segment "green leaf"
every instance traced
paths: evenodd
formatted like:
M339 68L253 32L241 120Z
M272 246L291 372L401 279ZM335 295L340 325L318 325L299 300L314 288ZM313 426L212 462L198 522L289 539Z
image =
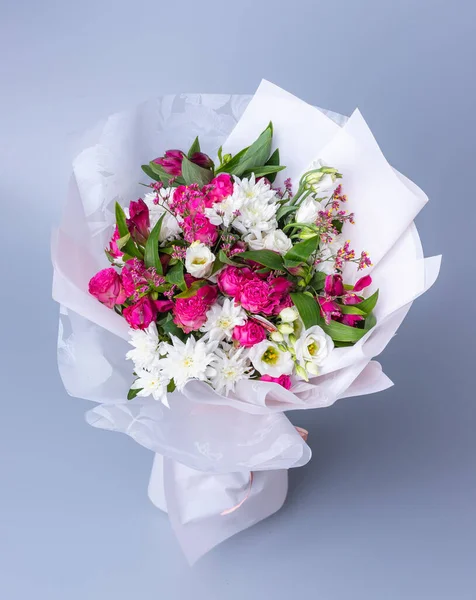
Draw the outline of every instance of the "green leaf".
M119 232L120 238L125 238L129 233L126 217L123 209L118 202L116 202L115 209L116 222ZM142 254L132 239L129 239L124 245L122 249L124 253L134 257L142 259L143 255Z
M271 155L266 163L266 166L279 166L280 162L280 158L279 149L277 148ZM268 180L272 183L273 183L276 177L276 172L272 173L271 172L268 178Z
M200 145L198 135L193 142L187 154L188 158L191 158L196 152L200 152Z
M131 238L130 233L129 233L124 236L118 239L116 243L118 248L118 249L122 249L125 245L130 239Z
M284 270L283 259L280 254L270 250L257 250L255 251L247 251L240 253L235 254L234 258L246 259L247 260L252 260L266 267L268 267L274 270Z
M315 291L319 291L323 289L325 284L326 275L324 272L318 271L313 275L313 276L311 280L310 285Z
M141 167L143 171L147 176L156 181L162 181L161 177L155 172L152 169L149 165L142 165Z
M217 157L218 157L220 165L222 164L223 160L223 153L222 155L223 150L222 146L220 146L217 153Z
M183 272L184 268L183 263L179 261L174 265L170 267L166 274L166 281L172 284L176 285L182 290L186 290L187 288L184 278L184 274Z
M374 309L378 299L379 294L379 290L378 290L368 298L359 303L352 305L359 309L366 314L370 314Z
M365 312L358 308L356 307L359 305L345 305L339 304L339 308L342 313L345 314L351 314L365 316L366 314Z
M169 336L172 335L178 338L183 341L185 341L187 336L182 329L175 324L171 315L169 317L161 326L162 331Z
M167 391L168 393L172 393L176 390L176 386L174 380L171 380L167 386Z
M227 256L223 250L221 249L218 254L218 258L221 263L233 266L237 266L238 267L242 266L241 264L228 257Z
M212 171L199 166L192 162L185 156L182 163L182 175L185 181L186 185L190 185L194 183L198 184L201 187L209 183L213 177Z
M298 206L282 205L278 210L276 214L276 218L278 221L289 214L290 214L297 211L299 207Z
M161 165L152 161L149 164L149 168L156 176L155 178L157 181L161 181L168 186L170 185L170 181L174 180L173 186L176 186L185 184L183 177L174 177L166 172Z
M218 259L220 258L216 258L213 264L211 275L213 275L219 271L224 265L225 264Z
M142 389L142 388L132 388L128 391L127 398L129 400L130 400L134 399L137 395Z
M283 166L268 166L264 165L266 166L258 167L254 168L247 171L242 175L245 177L249 177L253 173L255 174L256 178L266 176L269 174L275 174L280 171L284 170L287 167Z
M227 162L220 167L220 168L216 170L216 174L222 173L224 172L232 174L234 168L238 165L244 155L247 151L249 147L246 147L239 152L234 156Z
M273 127L271 121L268 126L260 135L257 140L250 145L238 162L230 171L229 167L226 171L234 175L240 176L247 171L253 171L256 167L260 167L265 165L270 156Z
M336 321L332 321L327 325L322 318L319 324L322 328L334 341L343 342L356 342L367 333L368 329L362 329L357 327L353 327L345 325Z
M192 283L191 286L181 293L175 296L175 298L189 298L195 296L198 290L206 285L208 285L208 281L206 280L200 280Z
M165 211L152 230L147 240L145 248L144 261L147 268L154 267L160 275L164 274L159 254L159 240L162 222L166 214Z
M285 261L297 261L306 262L316 251L319 243L320 237L316 235L306 240L299 242L292 247L284 256Z
M292 300L298 311L306 329L317 325L321 319L320 314L320 309L315 299L305 293L293 292L290 295Z

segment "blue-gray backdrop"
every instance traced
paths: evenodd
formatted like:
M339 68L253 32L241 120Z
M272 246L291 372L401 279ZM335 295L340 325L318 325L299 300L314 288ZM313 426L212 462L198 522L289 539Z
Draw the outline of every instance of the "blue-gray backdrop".
M476 507L474 361L474 231L476 217L474 184L476 91L474 67L476 43L474 3L467 0L335 0L254 0L110 1L0 0L0 140L1 272L0 597L5 600L245 599L306 597L319 600L475 600ZM348 114L359 106L392 164L424 188L432 200L417 221L427 255L444 253L442 273L435 287L415 305L381 362L397 386L379 395L342 401L328 409L300 414L299 423L309 429L314 458L308 466L291 473L289 502L278 514L221 545L190 570L182 556L167 520L147 501L146 490L152 455L127 438L87 427L82 417L89 403L67 397L57 373L55 353L58 307L50 300L51 270L49 258L50 227L57 220L68 181L70 137L111 113L158 94L183 91L252 93L264 76L312 103Z

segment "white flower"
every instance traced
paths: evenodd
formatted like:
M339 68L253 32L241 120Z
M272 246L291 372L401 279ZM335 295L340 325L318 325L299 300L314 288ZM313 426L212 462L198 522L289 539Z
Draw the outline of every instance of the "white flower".
M289 323L293 322L299 317L299 313L295 307L291 306L291 307L284 308L278 315L280 319L283 323Z
M182 390L185 384L191 379L198 379L204 381L214 372L210 369L210 365L216 358L214 351L216 344L199 340L197 341L193 336L189 336L185 343L180 340L176 337L171 335L172 344L163 344L160 350L167 354L161 361L162 368L175 383L178 390Z
M160 401L168 407L167 394L167 385L169 384L170 380L161 369L157 368L150 371L143 369L137 369L136 373L138 377L131 387L131 389L139 389L137 396L145 397L152 395L154 399Z
M298 363L302 367L310 374L317 375L319 371L318 367L323 365L329 355L334 347L333 340L326 334L322 328L316 325L304 331L295 343L294 347Z
M129 329L130 339L129 343L135 348L127 352L126 359L133 361L136 369L145 369L150 370L157 367L160 356L158 351L159 339L156 325L153 321L146 330L139 330Z
M281 351L275 343L266 339L254 346L249 351L249 357L255 369L263 375L266 374L275 377L285 374L291 374L294 368L294 364L290 353L286 351Z
M162 223L159 237L159 241L162 242L177 238L183 232L176 217L167 210L170 197L173 194L174 188L161 188L159 193L152 192L145 194L143 199L149 210L150 227L153 228L161 217L165 214Z
M245 178L241 179L235 177L233 193L231 197L238 207L239 213L233 220L233 227L243 234L254 234L257 238L261 232L269 232L275 229L277 225L275 215L279 206L273 201L276 197L276 192L262 179L256 182L254 173L249 179Z
M316 266L315 269L328 275L334 273L335 269L335 261L334 259L339 249L343 247L345 243L345 239L342 235L338 235L329 243L321 244L319 250L317 257L320 261Z
M207 320L200 330L208 333L208 339L211 341L220 341L226 338L231 339L234 327L244 325L246 318L246 314L240 305L235 305L234 300L230 299L225 299L222 306L218 303L214 304L207 313Z
M220 349L216 349L216 358L213 364L214 374L210 377L210 381L214 389L220 394L228 395L229 392L234 390L236 384L240 379L249 378L250 366L247 357L243 355L245 349L241 348L234 352L232 351L227 353Z
M220 202L213 204L211 208L205 208L205 214L211 223L217 226L223 224L226 228L232 223L241 208L243 202L241 198L230 195Z
M328 198L332 193L336 186L335 182L336 178L335 174L318 172L316 173L310 173L306 178L306 185L317 195L324 198ZM309 168L309 171L314 171L327 166L319 159L314 161ZM330 170L336 173L335 168Z
M201 242L195 241L187 248L186 253L185 265L188 273L197 278L205 278L211 274L212 269L215 258L215 256L207 246Z
M324 211L325 209L324 205L317 201L312 198L308 197L302 203L296 213L295 220L298 223L315 223L318 217L319 211Z
M264 241L264 248L270 250L277 252L284 255L286 252L292 248L292 243L289 237L280 229L276 229L265 236Z

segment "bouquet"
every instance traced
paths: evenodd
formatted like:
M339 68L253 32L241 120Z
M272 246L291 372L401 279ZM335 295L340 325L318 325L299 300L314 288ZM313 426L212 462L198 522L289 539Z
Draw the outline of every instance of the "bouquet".
M96 140L77 156L65 217L53 240L54 297L62 306L59 346L60 372L69 393L101 403L87 414L88 421L97 427L122 431L156 453L148 492L154 504L167 511L183 549L191 562L221 541L276 511L286 499L287 469L305 464L311 457L306 430L291 425L284 411L327 406L339 398L380 391L392 384L372 358L381 352L398 328L413 300L435 282L440 258L424 259L413 219L427 200L419 188L388 165L358 110L348 119L310 106L265 81L252 98L236 96L169 96L109 119Z

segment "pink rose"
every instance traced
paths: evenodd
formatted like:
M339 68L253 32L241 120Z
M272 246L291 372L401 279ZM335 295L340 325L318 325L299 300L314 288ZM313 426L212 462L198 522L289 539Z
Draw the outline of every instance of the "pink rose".
M281 375L281 376L277 378L269 375L264 375L260 377L260 381L272 382L276 383L286 389L289 390L291 386L291 380L289 375Z
M207 197L210 202L210 206L214 203L220 202L225 198L229 196L233 193L233 183L229 174L223 173L213 179L207 187Z
M210 307L215 302L218 293L216 286L206 285L197 290L197 292L194 296L187 298L179 298L175 300L174 312L174 323L181 328L186 333L198 330L205 322L207 318L206 314Z
M111 257L115 258L119 258L123 256L123 252L118 248L117 244L117 240L121 239L120 238L120 235L118 230L117 225L115 226L114 232L109 244L109 248L108 251Z
M242 346L247 347L251 347L262 341L266 338L266 330L259 324L252 320L248 320L243 326L235 326L232 336L233 340L237 341Z
M287 303L288 292L293 284L283 277L277 277L267 281L256 278L250 280L243 284L236 298L239 303L247 310L253 313L262 313L267 315L278 314Z
M218 274L217 279L218 287L223 294L235 297L239 294L243 285L247 282L254 279L252 271L246 267L240 268L232 266L227 266Z
M218 237L218 228L214 225L210 223L209 219L202 214L195 214L197 215L185 217L182 226L184 233L185 240L190 243L198 240L203 243L210 246L215 243Z
M159 312L166 312L173 309L174 303L170 300L157 300L153 302Z
M149 211L148 207L142 199L138 199L137 201L131 201L129 207L130 216L127 220L127 225L132 238L137 242L144 245L149 235L150 222L149 215Z
M122 314L132 329L146 329L152 321L154 321L157 315L157 309L153 302L149 297L145 296L132 305L125 308L124 309Z
M104 269L97 273L89 282L89 293L96 297L101 303L105 304L108 308L112 308L116 305L120 305L124 303L127 297L122 282L120 275L116 272L114 268L110 267L111 268Z

